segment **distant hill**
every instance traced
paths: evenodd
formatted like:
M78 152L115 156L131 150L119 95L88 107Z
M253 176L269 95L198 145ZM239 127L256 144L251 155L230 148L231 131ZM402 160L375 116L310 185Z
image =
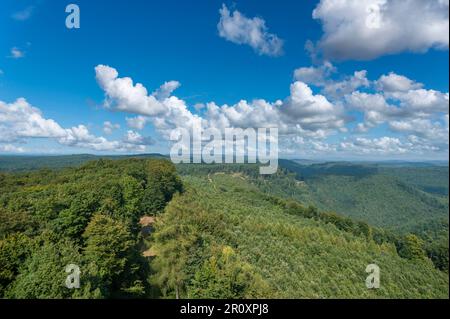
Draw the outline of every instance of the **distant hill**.
M156 153L151 154L123 155L97 155L85 154L63 155L43 155L15 156L4 155L0 156L0 171L7 171L14 172L34 170L42 169L46 168L51 169L57 169L78 166L86 162L103 158L104 159L113 159L136 158L166 158L166 156Z
M448 221L448 207L449 171L448 166L425 166L389 167L373 164L329 163L306 165L300 165L292 161L280 160L281 167L295 174L296 179L303 182L302 187L297 190L285 189L290 195L300 200L313 203L322 209L336 211L342 214L364 220L375 226L406 229L411 228L418 222L423 222L441 218Z

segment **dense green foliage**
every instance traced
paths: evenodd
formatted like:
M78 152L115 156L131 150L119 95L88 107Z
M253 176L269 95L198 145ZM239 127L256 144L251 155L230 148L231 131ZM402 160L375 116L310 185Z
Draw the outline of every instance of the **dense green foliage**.
M449 175L448 166L408 167L380 167L376 165L343 163L331 163L307 165L300 165L291 161L282 161L280 166L294 173L297 180L302 182L293 196L299 200L313 203L323 210L332 210L342 214L364 220L373 225L399 230L411 231L418 223L429 222L438 219L448 220L448 201Z
M154 283L160 286L164 297L171 296L213 298L218 296L237 297L316 298L323 297L351 298L408 297L448 297L448 275L434 268L432 262L426 257L419 240L411 235L404 237L405 242L401 254L387 234L378 244L374 237L380 232L361 222L355 222L332 213L322 213L311 207L304 207L298 203L266 195L240 175L216 173L202 176L186 176L187 191L182 195L175 197L157 223L155 229L153 247L156 253ZM365 287L365 267L373 262L380 266L382 274L381 289L371 291Z
M448 167L384 167L336 163L303 165L290 161L282 161L278 173L268 176L259 176L258 165L180 165L176 167L165 159L133 158L98 159L75 168L62 168L83 162L91 157L79 156L68 162L60 158L54 166L57 170L45 169L12 173L0 173L0 297L17 298L267 298L448 298L448 184L440 176L448 173ZM381 267L381 288L373 290L365 287L366 266L373 262ZM65 267L69 264L79 265L81 272L81 289L68 289L65 285L66 276ZM150 230L145 232L139 223L141 216L152 216Z
M160 213L173 194L182 190L182 185L173 165L165 160L145 160L130 159L118 161L104 160L87 163L79 168L56 171L44 170L28 173L0 175L0 296L15 298L60 298L77 297L81 298L124 297L147 297L151 290L148 280L150 269L149 263L141 254L142 239L138 227L139 218L144 215L154 215ZM80 266L83 278L81 289L69 289L64 285L67 274L64 269L69 263ZM155 196L162 198L156 206L143 204L153 201Z
M449 170L448 166L439 166L437 167L398 167L394 169L392 168L380 168L380 172L387 175L394 176L406 184L414 186L425 192L440 195L449 195Z
M448 167L406 167L397 174L398 167L381 167L365 164L333 163L306 165L300 165L292 161L280 160L281 167L277 173L269 176L261 176L258 172L258 165L178 165L178 170L185 175L204 176L209 178L215 174L231 174L245 180L270 196L278 196L318 207L322 211L338 212L340 216L334 213L320 214L329 220L337 217L344 230L348 231L355 224L366 224L383 227L372 231L375 239L379 242L388 240L396 245L401 255L405 250L400 248L405 246L404 234L413 233L420 238L425 252L438 268L448 272L448 203L448 197L427 193L407 183L405 172L416 171L415 185L432 185L432 180L426 176L425 172L433 171L436 184L448 188ZM401 175L402 179L397 179L396 175ZM341 215L351 217L344 219Z
M401 234L413 233L422 239L427 254L438 268L448 272L449 240L448 224L449 218L448 198L449 180L448 166L432 166L423 164L414 166L403 167L396 165L392 167L388 165L362 165L335 163L306 165L299 165L290 161L284 161L281 165L295 173L297 179L303 181L295 187L286 187L290 192L289 196L301 201L313 203L323 210L332 210L344 215L363 220L372 225L379 226Z
M307 204L316 205L320 210L335 211L340 214L363 220L372 225L387 228L405 233L413 231L426 224L437 226L437 219L441 224L448 221L448 166L390 167L379 167L374 164L328 163L323 164L301 165L293 161L281 160L279 173L268 176L262 176L258 174L257 165L211 165L207 167L203 165L177 165L182 174L213 174L217 172L228 173L241 173L250 178L252 183L268 194L291 198ZM430 232L440 232L441 228Z

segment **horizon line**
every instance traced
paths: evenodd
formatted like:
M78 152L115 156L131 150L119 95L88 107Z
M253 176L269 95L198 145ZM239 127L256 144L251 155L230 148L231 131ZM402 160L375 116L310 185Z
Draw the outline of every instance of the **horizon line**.
M437 159L431 159L409 158L397 158L393 157L391 158L375 159L352 157L331 157L327 159L326 157L306 157L288 156L283 157L279 157L279 160L300 160L315 161L328 162L332 161L357 162L357 161L364 162L430 162L449 162L449 158ZM47 157L70 156L83 156L81 155L100 157L104 156L125 157L139 157L151 155L157 155L165 157L170 157L170 154L167 154L155 152L156 153L141 153L119 154L109 153L105 154L85 153L3 153L5 154L0 153L0 157Z

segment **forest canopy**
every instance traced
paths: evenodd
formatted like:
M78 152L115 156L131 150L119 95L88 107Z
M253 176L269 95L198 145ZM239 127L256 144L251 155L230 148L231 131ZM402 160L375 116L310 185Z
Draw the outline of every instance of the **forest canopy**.
M448 298L448 231L443 231L449 226L445 219L417 220L413 229L397 229L386 227L375 227L365 219L318 208L311 200L315 196L305 194L305 183L312 179L316 181L335 173L336 168L329 168L317 176L302 180L292 171L282 167L275 175L262 177L255 165L173 165L169 160L150 158L128 158L124 159L100 159L69 168L45 169L12 173L0 173L0 297L7 298L357 298ZM366 266L373 263L380 265L382 276L380 289L369 289L365 286ZM65 270L69 264L80 268L80 287L70 290L65 284L68 274ZM349 171L346 167L336 178L346 178ZM365 178L372 178L373 170L363 171Z

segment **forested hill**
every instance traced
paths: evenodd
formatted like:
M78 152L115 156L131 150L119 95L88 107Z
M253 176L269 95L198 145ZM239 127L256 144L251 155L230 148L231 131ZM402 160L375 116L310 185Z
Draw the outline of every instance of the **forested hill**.
M448 195L444 195L448 190L448 167L432 166L409 168L392 168L346 163L329 163L309 165L299 165L294 162L282 160L280 169L277 174L265 176L259 174L258 165L183 165L177 165L178 170L182 175L193 176L210 176L216 174L238 174L248 182L266 194L300 202L307 206L311 205L323 211L336 212L340 215L350 217L357 221L362 221L388 232L394 236L412 233L420 237L428 254L439 268L448 268ZM426 188L432 188L433 192L426 192ZM436 193L436 187L441 193Z
M419 236L394 234L359 221L322 211L293 199L268 193L271 183L279 179L275 176L261 180L251 177L253 168L244 166L240 172L227 171L219 166L194 165L178 166L183 178L177 174L175 166L167 160L147 159L106 160L102 159L74 168L17 173L0 173L0 296L7 298L217 298L265 297L272 298L448 298L448 271L445 267L445 254L436 249L432 257ZM69 264L77 264L82 272L80 289L67 289L64 285L67 274L64 268ZM375 263L381 268L381 285L379 289L367 289L365 282L367 265ZM281 183L275 182L272 189L278 193Z
M87 163L80 167L52 171L47 169L33 172L0 174L0 297L13 298L132 298L153 296L153 289L149 282L151 271L148 259L142 256L143 242L139 223L140 217L160 213L175 193L182 191L182 183L172 164L166 160L150 160L128 159L124 160L99 160ZM67 276L64 268L70 264L78 265L82 274L80 289L67 289L64 284Z
M240 171L252 177L254 182L260 185L263 190L269 193L292 198L307 204L312 204L323 210L335 211L340 214L363 220L372 225L403 232L423 232L425 228L432 231L426 236L443 237L441 225L448 226L448 201L449 177L448 164L440 163L419 163L397 162L363 163L340 162L332 163L320 163L312 161L290 160L280 160L280 169L278 174L263 179L257 173L254 165L226 165L226 169L219 165L178 165L182 173L186 168L193 172L198 169L200 173L210 170ZM132 156L106 156L102 157L91 155L43 156L0 156L0 172L20 172L41 169L58 169L78 166L90 160L96 160L100 158L118 160L126 158L166 158L160 154L144 154Z
M365 221L372 225L381 227L404 233L411 232L418 234L430 241L448 242L448 200L449 178L448 163L440 162L403 162L395 161L354 163L350 162L323 162L300 160L285 160L281 159L279 163L280 168L278 174L264 178L258 174L255 165L200 165L177 165L182 174L186 169L192 172L197 171L201 174L207 171L239 171L252 177L252 182L259 185L260 189L270 194L291 198L307 204L312 204L323 210L333 211ZM126 158L167 158L160 154L143 154L132 156L110 156L78 155L56 156L0 156L0 172L20 172L46 168L52 169L78 166L90 160L107 159L118 160Z
M24 156L20 155L0 155L0 172L22 172L43 169L58 169L78 166L89 161L104 159L117 160L129 158L138 158L142 159L149 158L166 158L168 157L157 153L152 153L148 154L126 155L96 155L86 154L64 155L56 155L52 156L46 155L41 156L37 155Z
M258 175L257 165L178 165L179 171L183 174L204 174L218 172L240 172L249 177L251 182L267 193L275 195L294 199L307 204L312 204L323 210L334 211L346 216L353 217L367 222L372 225L390 229L394 231L407 232L422 229L428 224L433 227L441 223L448 227L448 205L449 171L448 166L422 165L401 167L376 164L340 163L299 164L294 161L286 160L280 160L280 168L277 174L266 176Z
M155 250L158 254L154 261L160 270L169 267L164 273L167 277L171 270L180 276L171 280L161 274L158 282L166 288L166 295L172 296L177 286L189 297L227 297L340 298L410 297L448 295L448 275L435 269L425 256L418 239L413 236L407 236L398 243L392 238L362 222L358 222L330 213L319 212L313 207L306 207L295 201L288 201L263 193L242 174L217 172L203 176L185 175L186 193L175 197L157 225L155 235ZM365 268L370 262L379 265L384 275L384 288L377 290L368 290L364 282L366 275ZM175 234L169 242L165 236L174 226L185 231ZM175 254L171 247L181 241L183 245ZM241 276L232 275L244 272ZM427 275L420 274L423 270Z
M292 161L283 161L279 164L289 172L293 172L295 179L302 182L299 187L289 188L295 198L304 201L313 203L322 209L336 211L342 214L364 220L373 225L399 230L412 230L420 224L441 220L448 221L448 205L449 171L448 166L421 165L414 167L408 166L402 167L370 164L336 163L328 163L308 165L300 165Z

